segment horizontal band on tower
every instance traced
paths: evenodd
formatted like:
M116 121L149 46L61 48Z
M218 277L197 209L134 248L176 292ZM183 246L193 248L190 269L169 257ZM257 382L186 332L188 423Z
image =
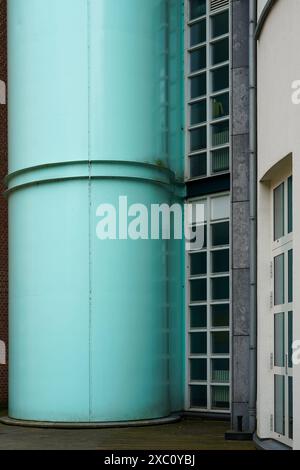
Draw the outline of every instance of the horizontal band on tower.
M64 429L95 429L108 428L141 427L152 426L176 423L181 420L181 414L174 413L167 417L150 419L129 421L95 422L92 421L88 422L62 422L32 421L15 419L5 416L0 418L0 423L11 426L17 426L33 428L41 428Z
M144 162L117 160L79 160L38 165L29 167L10 173L5 180L7 187L6 194L32 185L69 180L84 179L127 179L138 180L165 186L171 191L177 192L180 187L184 188L183 182L177 178L175 174L168 168L160 164L155 164Z

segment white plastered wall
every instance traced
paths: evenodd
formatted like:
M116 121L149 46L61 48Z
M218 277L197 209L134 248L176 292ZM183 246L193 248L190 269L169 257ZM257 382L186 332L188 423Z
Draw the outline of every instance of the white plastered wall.
M290 170L288 166L292 165L294 188L294 288L294 340L300 339L300 264L296 262L300 257L300 218L299 214L300 194L300 105L292 104L292 83L296 80L300 80L300 53L299 49L300 39L300 0L278 0L270 13L262 30L258 43L258 207L258 434L262 439L270 436L270 414L272 413L273 399L269 392L271 376L270 365L270 354L272 347L272 338L270 324L270 289L271 227L268 182L261 181L278 178L278 171L283 175ZM300 449L300 366L294 366L294 449ZM292 161L288 158L278 166L278 162L292 154ZM265 1L258 1L260 9Z

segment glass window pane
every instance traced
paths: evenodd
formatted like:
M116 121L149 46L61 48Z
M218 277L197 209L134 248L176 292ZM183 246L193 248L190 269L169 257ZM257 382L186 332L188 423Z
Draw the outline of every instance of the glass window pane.
M225 249L227 250L222 250L212 251L211 254L211 267L212 273L222 273L229 272L229 249Z
M211 201L211 219L213 220L229 218L230 214L230 196L228 195L224 195L226 196L221 196L212 198Z
M206 0L190 0L190 20L196 19L197 18L206 14Z
M214 173L223 172L229 170L229 147L216 150L211 153L212 157L211 162L212 172Z
M207 111L206 100L204 100L190 105L190 117L191 121L190 124L193 125L200 124L207 121Z
M217 409L229 409L229 387L227 386L213 386L211 387L212 397L212 408Z
M291 368L293 367L293 360L292 362L293 354L293 312L291 311L289 312L288 313L288 367Z
M293 302L293 250L289 250L288 255L288 302Z
M211 229L212 247L227 245L229 244L229 222L224 222L220 223L212 224Z
M229 359L212 359L211 363L212 365L212 381L215 382L229 382Z
M190 27L190 46L192 47L198 44L202 43L206 41L206 20L203 20L195 24Z
M274 305L280 305L284 304L285 295L284 282L284 254L282 254L274 258Z
M221 118L229 115L229 94L225 93L212 98L211 100L212 108L212 118L215 119Z
M191 280L190 283L190 293L191 301L198 301L198 302L207 300L207 280L205 279L200 279L196 280Z
M274 377L275 401L275 426L274 428L276 433L283 435L285 435L285 377L280 375L275 375Z
M229 304L219 304L217 305L212 305L211 308L211 317L212 327L229 327Z
M206 75L206 73L203 73L199 75L190 79L191 85L191 99L194 99L203 96L207 94Z
M214 38L228 33L229 31L229 14L228 10L224 12L213 16L212 17L212 38Z
M201 70L205 68L206 68L206 48L205 46L190 53L190 69L191 73Z
M230 39L226 38L222 40L212 44L212 65L214 65L227 61L229 58L229 40Z
M212 145L215 146L219 146L224 145L229 143L229 121L224 121L226 122L221 122L214 124L211 126L212 132Z
M190 362L190 379L193 381L206 381L207 379L207 359L191 359Z
M199 176L205 176L207 173L207 155L208 154L204 153L203 154L191 156L190 159L190 176L191 178Z
M228 276L226 277L211 278L212 296L212 300L229 300L229 277Z
M190 334L190 353L193 354L201 354L206 355L207 353L207 333L205 332L196 332Z
M207 326L207 309L206 305L202 305L200 306L194 306L190 307L190 327L193 328L206 328Z
M212 92L216 92L220 91L229 87L229 67L227 66L223 66L211 72L212 76Z
M281 185L277 187L274 191L274 240L277 240L284 236L284 183L281 184Z
M191 275L205 275L207 272L207 253L205 252L201 252L199 253L194 253L190 254L190 271Z
M190 386L190 405L193 409L193 407L198 408L206 408L207 406L207 387L204 385L194 385Z
M292 176L288 178L288 233L291 233L293 230L293 178Z
M212 353L215 354L229 354L229 332L213 332L211 333L212 347Z
M289 422L289 438L292 439L293 439L293 377L288 377L288 397L289 401L288 406L289 418L288 416Z
M285 363L285 332L284 317L284 313L279 313L274 316L274 360L275 366L280 367L284 367Z
M191 152L195 151L205 149L207 145L207 133L206 126L190 131L190 142Z

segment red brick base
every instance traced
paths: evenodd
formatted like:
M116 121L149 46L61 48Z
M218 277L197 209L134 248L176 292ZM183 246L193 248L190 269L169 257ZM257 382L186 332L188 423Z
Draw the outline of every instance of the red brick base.
M6 106L0 104L0 340L4 342L7 349L8 331L8 277L7 273L8 269L8 255L7 236L8 232L7 217L7 202L3 195L4 188L3 180L7 172L7 111ZM7 82L7 45L6 22L6 0L0 0L0 80ZM7 365L0 365L0 407L7 405Z

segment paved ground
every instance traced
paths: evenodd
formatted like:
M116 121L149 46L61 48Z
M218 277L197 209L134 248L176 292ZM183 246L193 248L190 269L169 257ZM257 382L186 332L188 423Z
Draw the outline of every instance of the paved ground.
M40 450L88 450L92 449L97 450L186 450L256 450L251 442L234 442L224 440L224 434L229 426L229 422L188 419L184 419L179 423L148 427L87 430L61 430L28 428L7 426L0 424L0 450L21 450L25 449Z

